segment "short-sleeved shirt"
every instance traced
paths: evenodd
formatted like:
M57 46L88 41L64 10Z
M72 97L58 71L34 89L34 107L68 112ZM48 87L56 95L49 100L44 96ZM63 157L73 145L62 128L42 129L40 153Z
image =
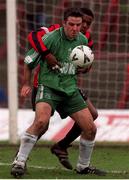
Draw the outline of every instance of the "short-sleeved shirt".
M78 89L77 85L76 68L70 59L70 54L73 48L79 45L87 45L88 41L86 37L81 33L79 33L77 37L75 39L71 40L66 37L64 31L64 27L63 29L62 27L57 30L55 30L45 35L42 39L45 45L49 50L56 58L60 63L62 67L60 68L60 72L56 71L54 71L49 67L47 63L47 59L42 59L41 55L32 49L28 52L26 57L25 58L25 63L27 63L30 68L34 68L39 62L40 64L40 70L39 74L38 83L39 85L43 85L53 89L62 92L67 94L65 95L71 95Z

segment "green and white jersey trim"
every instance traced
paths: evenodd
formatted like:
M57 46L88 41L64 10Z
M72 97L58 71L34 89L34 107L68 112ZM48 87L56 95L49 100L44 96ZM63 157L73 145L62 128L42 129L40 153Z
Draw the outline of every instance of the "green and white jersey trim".
M27 55L25 58L24 62L27 64L29 64L33 62L37 57L38 59L39 53L35 51L30 55Z
M54 31L50 32L49 32L45 34L42 38L43 41L45 41L51 33L52 35Z
M36 101L39 100L41 100L43 98L44 94L43 95L44 87L43 85L39 85L38 90L36 97Z

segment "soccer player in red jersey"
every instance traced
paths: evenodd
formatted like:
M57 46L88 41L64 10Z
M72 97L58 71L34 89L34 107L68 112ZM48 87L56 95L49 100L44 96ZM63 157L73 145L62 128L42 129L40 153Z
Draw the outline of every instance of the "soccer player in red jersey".
M68 153L67 149L70 145L76 138L80 136L81 132L81 129L75 122L73 126L70 130L62 140L55 144L51 147L51 152L57 156L61 164L68 169L72 169L72 166L68 158ZM41 39L43 35L54 30L58 29L61 26L58 24L54 24L47 28L45 27L41 27L39 31L35 31L31 32L28 36L28 39L32 47L44 57L45 56L47 56L49 59L49 63L51 60L51 66L55 66L56 65L56 61L55 60L43 43L43 42ZM94 19L94 15L92 11L90 9L86 8L81 8L81 10L83 14L83 21L81 31L87 38L88 40L88 45L92 50L93 48L93 40L92 40L90 32L88 30ZM86 100L87 100L88 106L94 120L98 117L98 114L96 109L90 100L87 96L87 93L83 91L80 88L80 91L85 101ZM33 111L35 108L35 99L37 91L37 89L38 83L37 85L38 72L40 67L38 67L34 76L34 87L32 93L32 101ZM79 71L83 73L86 71L82 69Z

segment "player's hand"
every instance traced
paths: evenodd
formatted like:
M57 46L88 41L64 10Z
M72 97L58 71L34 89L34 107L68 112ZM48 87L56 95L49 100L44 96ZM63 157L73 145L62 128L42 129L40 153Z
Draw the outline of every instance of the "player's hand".
M30 95L31 91L32 91L31 86L25 84L25 86L24 84L21 90L21 93L20 93L22 97L28 97L26 96Z
M91 66L83 68L79 67L77 69L77 74L79 74L84 73L82 74L89 72L91 68L92 64Z
M47 60L47 63L52 70L59 70L61 66L59 62L57 60L55 56L50 53L46 56Z

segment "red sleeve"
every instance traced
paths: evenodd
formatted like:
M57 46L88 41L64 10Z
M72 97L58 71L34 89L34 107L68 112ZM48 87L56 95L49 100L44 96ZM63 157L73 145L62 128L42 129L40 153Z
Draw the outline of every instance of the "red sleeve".
M88 40L88 45L92 50L93 48L93 40L92 40L90 32L86 31L85 35Z
M60 25L58 24L53 24L55 25L51 25L49 28L43 27L41 27L39 31L31 31L33 32L29 33L28 38L28 40L31 46L38 52L45 56L49 53L49 51L45 45L44 44L42 40L42 36L43 36L47 33L59 28L60 28Z
M41 44L42 38L41 40L42 36L43 36L47 33L43 30L45 29L41 29L38 31L34 31L30 32L28 36L28 40L30 44L36 51L41 53L41 49L43 49L44 52L46 49L47 49L44 44Z

